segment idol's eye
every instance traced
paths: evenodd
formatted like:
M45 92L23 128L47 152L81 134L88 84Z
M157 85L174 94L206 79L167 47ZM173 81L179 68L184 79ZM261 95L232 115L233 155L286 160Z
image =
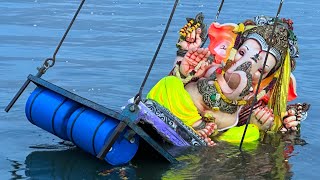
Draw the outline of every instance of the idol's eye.
M254 63L257 63L259 59L259 54L256 54L252 57L250 58L256 62Z
M242 57L245 53L243 50L240 50L239 53Z

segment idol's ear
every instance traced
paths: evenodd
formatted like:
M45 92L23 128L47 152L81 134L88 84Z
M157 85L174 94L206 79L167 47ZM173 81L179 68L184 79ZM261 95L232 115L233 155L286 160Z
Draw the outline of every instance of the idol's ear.
M291 101L296 99L298 95L297 96L296 87L296 80L293 74L291 72L290 77L290 79L288 93L288 101Z

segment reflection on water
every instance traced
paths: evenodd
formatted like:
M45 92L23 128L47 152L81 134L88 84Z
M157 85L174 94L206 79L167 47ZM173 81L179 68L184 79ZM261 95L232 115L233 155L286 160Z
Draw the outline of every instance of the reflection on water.
M175 154L180 163L172 165L162 160L147 146L140 149L136 157L127 165L117 167L113 167L102 161L76 148L68 148L64 150L44 151L34 151L27 156L24 163L10 160L12 167L11 173L13 179L22 179L26 178L39 179L134 179L138 178L145 179L190 179L195 178L208 179L211 177L218 179L290 179L293 175L291 170L290 157L293 156L294 145L306 145L305 141L294 134L285 136L278 134L276 135L268 135L265 139L263 143L257 143L255 148L251 145L244 144L244 151L240 152L237 146L233 146L229 144L221 143L216 148L209 148L205 147L201 148L171 148L170 153Z
M11 160L7 160L11 162L12 168L13 170L8 171L12 174L11 175L12 179L23 179L24 177L24 176L20 174L20 172L25 170L24 166L25 165L18 162L19 161Z
M34 178L35 179L72 179L96 179L99 175L99 171L103 171L107 169L111 169L113 168L103 161L99 161L95 158L79 150L75 149L76 150L52 151L37 151L33 152L27 156L25 163L26 167L25 176ZM118 170L115 170L109 174L107 178L119 178ZM129 166L126 166L125 168L127 175L134 174L129 172L135 170Z
M293 155L292 153L294 148L295 142L305 142L296 135L287 135L283 137L279 134L275 135L268 135L264 143L258 143L254 150L250 144L249 146L244 145L244 149L248 149L241 152L239 151L237 146L233 146L221 143L216 148L208 148L194 149L194 152L179 156L177 157L182 163L177 166L173 166L162 175L162 179L188 179L192 178L209 179L213 177L216 179L286 179L292 177L291 167L289 158ZM304 145L305 143L300 143L300 145ZM284 142L283 139L287 139Z
M152 162L144 161L143 163L135 165L132 163L124 166L114 167L78 149L69 149L71 150L53 151L35 151L29 154L26 159L25 162L26 169L25 173L25 177L30 177L34 179L125 179L129 178L132 179L136 179L137 174L141 173L140 176L146 171L146 165ZM155 168L148 168L148 172L150 172L153 178L154 172L160 172Z

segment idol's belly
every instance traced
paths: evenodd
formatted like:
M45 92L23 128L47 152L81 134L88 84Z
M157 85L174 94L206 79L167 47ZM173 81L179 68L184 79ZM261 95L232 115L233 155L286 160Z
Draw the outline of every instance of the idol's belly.
M194 104L197 108L199 113L203 118L206 113L210 113L214 118L219 130L223 130L229 127L235 126L238 121L237 114L237 112L231 114L219 111L213 110L209 107L207 106L203 100L203 97L199 92L196 82L191 82L185 86L186 91L189 93L192 99Z

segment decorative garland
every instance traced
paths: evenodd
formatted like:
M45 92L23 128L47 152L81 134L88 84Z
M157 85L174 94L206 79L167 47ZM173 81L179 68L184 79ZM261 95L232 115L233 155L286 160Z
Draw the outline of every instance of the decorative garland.
M181 61L178 61L175 66L173 74L174 75L178 78L185 84L186 84L191 81L194 76L203 64L207 62L204 61L200 61L196 67L195 66L194 70L190 71L186 77L183 77L183 75L181 75L180 70Z

